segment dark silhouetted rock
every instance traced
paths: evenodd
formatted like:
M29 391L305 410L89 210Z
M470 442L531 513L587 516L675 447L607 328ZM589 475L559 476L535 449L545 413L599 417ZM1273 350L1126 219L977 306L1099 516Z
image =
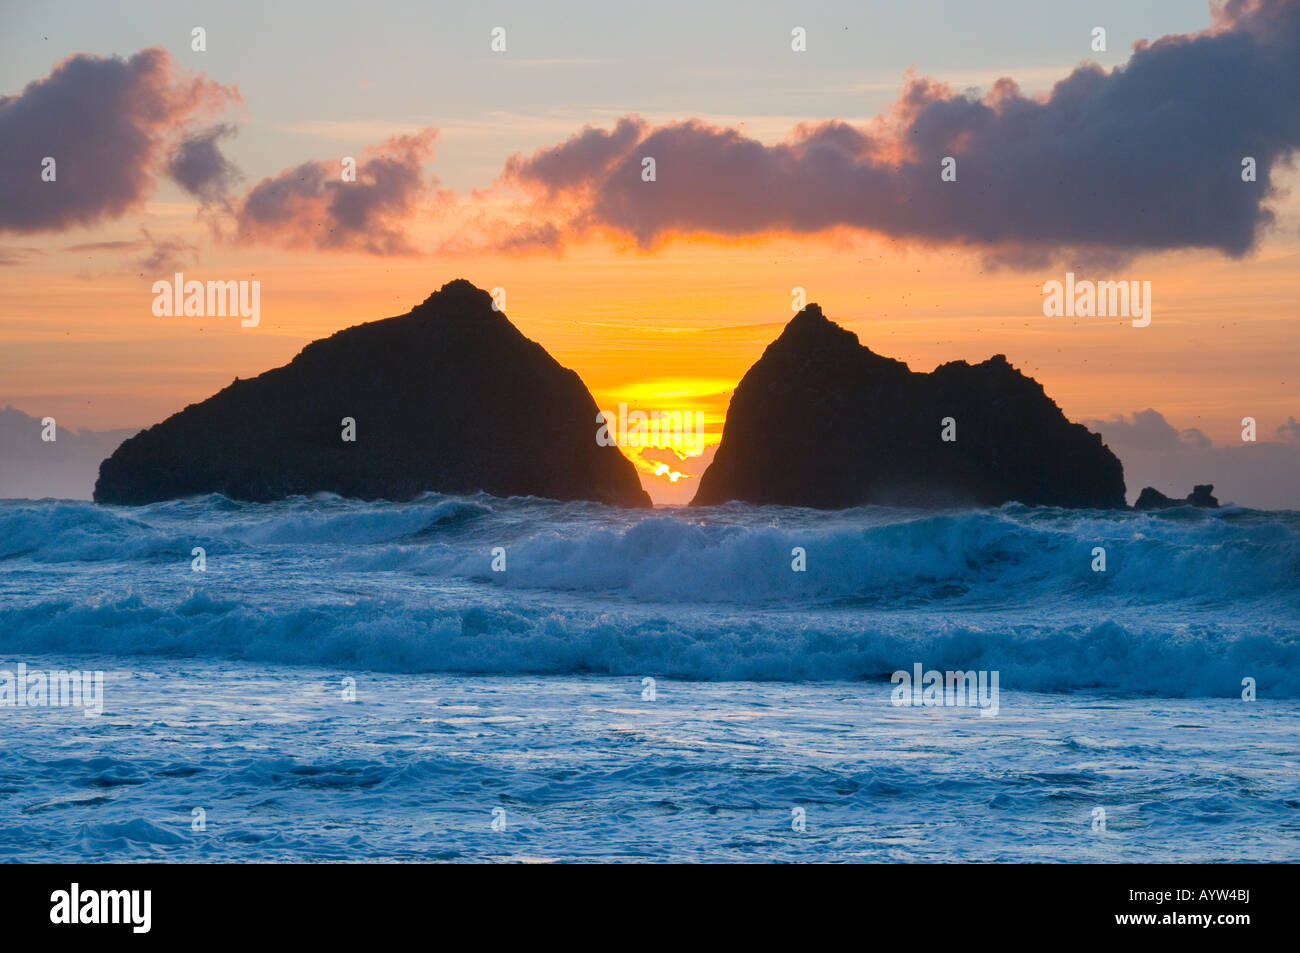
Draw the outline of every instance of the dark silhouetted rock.
M596 445L597 405L582 381L493 309L491 295L462 279L449 283L408 314L354 326L306 346L290 364L231 386L127 440L101 466L94 497L97 502L138 504L211 492L254 502L325 491L349 497L403 500L427 491L534 496L635 506L650 505L632 463L615 448ZM355 443L342 440L344 417L355 419Z
M1140 493L1134 505L1136 510L1160 509L1183 505L1185 501L1172 499L1152 487L1145 487Z
M1213 485L1195 485L1192 493L1182 499L1172 499L1152 487L1147 487L1142 490L1134 506L1138 510L1160 509L1188 505L1207 508L1219 508L1219 501L1212 495Z
M729 500L834 508L871 503L929 506L992 505L1014 500L1033 505L1118 508L1126 506L1122 464L1095 433L1067 420L1037 382L1015 370L1001 354L974 366L961 361L944 364L930 373L913 373L905 364L873 353L855 335L826 319L816 304L798 313L741 380L732 397L721 442L713 463L703 475L693 505L717 504ZM941 441L942 419L955 419L956 441Z

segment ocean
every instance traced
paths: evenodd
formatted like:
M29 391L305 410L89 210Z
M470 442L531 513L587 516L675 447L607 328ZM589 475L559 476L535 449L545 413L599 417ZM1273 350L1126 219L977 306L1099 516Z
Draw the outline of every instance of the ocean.
M62 501L0 501L0 859L10 861L1295 861L1300 859L1300 513L1241 510L1087 511L1018 507L936 512L870 507L831 512L743 505L637 511L584 503L430 495L410 503L373 503L323 496L252 505L214 496L131 508ZM901 704L893 673L916 668L996 675L996 711L976 704ZM16 691L19 671L103 673L98 715Z

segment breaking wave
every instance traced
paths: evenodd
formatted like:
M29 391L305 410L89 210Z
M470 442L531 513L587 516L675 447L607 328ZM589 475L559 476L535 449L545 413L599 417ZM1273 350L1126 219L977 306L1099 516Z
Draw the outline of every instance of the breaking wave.
M1017 506L937 513L870 507L834 512L740 505L650 512L536 500L430 496L404 505L322 497L250 505L215 496L137 507L105 507L73 502L0 502L0 653L78 652L110 656L193 655L405 672L590 673L706 679L779 680L876 678L919 661L931 668L1000 669L1003 688L1051 691L1096 689L1168 695L1233 695L1246 675L1256 679L1261 695L1300 697L1300 514L1241 510L1075 511ZM204 549L205 571L193 571L194 547ZM1093 571L1099 547L1105 553L1106 571ZM505 560L505 572L493 572L494 552Z

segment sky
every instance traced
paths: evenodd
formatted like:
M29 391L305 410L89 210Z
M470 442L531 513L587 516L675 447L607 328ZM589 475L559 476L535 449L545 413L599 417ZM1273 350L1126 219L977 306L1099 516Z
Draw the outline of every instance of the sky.
M1293 156L1300 139L1300 18L1295 0L1234 0L1217 12L1198 2L768 3L727 10L696 3L592 4L276 3L2 3L0 25L0 404L75 429L143 428L231 383L288 362L307 342L364 320L404 313L454 277L504 291L507 316L585 381L600 407L706 412L706 446L717 445L732 388L791 316L796 287L872 349L921 369L1000 353L1040 382L1070 418L1097 426L1129 465L1130 498L1141 485L1120 443L1143 461L1174 433L1180 466L1210 465L1277 504L1243 453L1242 418L1288 460L1297 454L1300 224ZM229 317L156 317L151 286L178 270L190 278L261 281L261 321L252 329ZM1042 286L1070 272L1087 279L1151 282L1152 323L1136 328L1127 317L1045 317ZM683 446L666 473L629 449L655 502L685 502L711 453ZM1202 479L1165 470L1149 470L1180 496ZM341 185L342 157L357 159L358 182ZM956 182L941 181L940 159L956 158ZM1257 181L1241 181L1243 156L1256 159ZM43 157L56 158L57 180L41 181ZM642 178L644 156L656 158L655 181Z

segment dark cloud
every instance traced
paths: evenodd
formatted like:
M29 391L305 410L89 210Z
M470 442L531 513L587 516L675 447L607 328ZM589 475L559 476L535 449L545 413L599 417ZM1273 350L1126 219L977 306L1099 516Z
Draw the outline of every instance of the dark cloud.
M402 255L415 253L405 231L407 220L432 189L435 179L425 184L420 165L432 157L437 129L427 128L413 134L391 138L379 149L369 150L356 162L356 181L343 182L340 162L309 161L260 182L247 193L237 209L237 239L242 242L280 244L290 247L363 251L378 255Z
M910 78L892 110L861 129L838 121L799 127L788 141L769 147L737 131L692 120L652 128L634 116L621 120L612 132L587 128L560 145L508 161L502 179L531 192L567 237L607 228L649 247L680 233L700 232L728 236L782 231L804 233L845 226L921 242L975 246L1004 263L1025 267L1056 259L1113 264L1141 251L1208 247L1236 257L1248 252L1273 216L1267 207L1274 170L1300 145L1300 4L1292 0L1234 0L1215 12L1210 31L1137 44L1128 63L1109 72L1083 64L1041 98L1024 97L1012 79L999 80L984 97L960 93L932 80ZM945 155L957 159L957 182L940 181L940 162ZM1242 157L1255 158L1257 182L1241 181ZM656 159L656 182L642 181L642 158Z
M588 185L592 180L609 174L617 162L645 136L646 123L638 117L624 117L618 121L612 133L589 126L560 146L538 152L528 160L516 154L506 162L505 177L535 184L553 194L564 190Z
M168 173L181 187L207 204L219 204L225 201L228 191L242 177L237 167L224 157L218 146L220 140L238 133L234 125L223 123L192 134L183 139L169 160Z
M0 174L6 184L0 191L0 229L28 232L85 225L119 216L141 203L151 192L168 153L193 119L238 101L238 90L183 71L164 49L145 49L127 59L79 54L58 63L49 76L31 83L18 95L0 98ZM55 158L56 181L41 181L42 159Z
M1083 421L1086 426L1097 432L1123 462L1128 500L1134 501L1142 488L1151 485L1172 498L1184 498L1196 484L1214 484L1216 496L1222 501L1255 508L1300 510L1300 440L1286 438L1288 434L1296 434L1300 429L1294 417L1277 429L1278 441L1233 441L1217 447L1196 428L1178 430L1153 408L1104 420Z
M147 253L136 263L139 270L147 274L154 274L174 271L197 259L198 247L178 237L156 238L147 230L142 228L145 239L143 245Z
M1210 442L1200 429L1191 428L1180 431L1171 425L1161 413L1149 408L1129 415L1119 415L1107 420L1096 420L1084 421L1085 426L1102 434L1112 449L1129 448L1154 451L1169 451L1192 448L1209 448Z

